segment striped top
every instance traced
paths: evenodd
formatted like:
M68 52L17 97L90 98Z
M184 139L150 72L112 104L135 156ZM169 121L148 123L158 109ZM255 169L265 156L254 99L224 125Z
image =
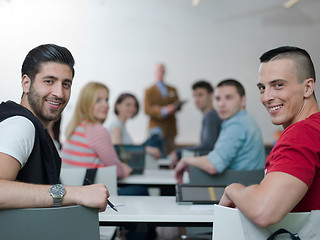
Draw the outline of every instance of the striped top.
M83 120L76 128L72 135L63 145L61 155L63 167L74 167L95 168L116 165L117 169L117 178L124 178L125 174L122 164L118 157L112 144L111 139L108 132L101 124L97 123L89 123Z

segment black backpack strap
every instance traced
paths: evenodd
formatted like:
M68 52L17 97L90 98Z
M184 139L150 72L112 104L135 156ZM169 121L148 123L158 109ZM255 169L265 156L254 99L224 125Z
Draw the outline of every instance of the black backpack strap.
M301 240L299 236L297 235L299 234L294 234L282 228L280 229L275 232L269 237L268 236L267 240L274 240L276 236L282 234L286 233L289 234L292 240Z
M90 185L94 183L95 178L97 170L97 168L92 168L94 169L88 169L87 168L86 173L83 183L83 185Z

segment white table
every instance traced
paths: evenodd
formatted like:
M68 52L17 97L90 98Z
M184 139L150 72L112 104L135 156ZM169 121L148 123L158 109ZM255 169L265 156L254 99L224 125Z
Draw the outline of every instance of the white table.
M118 180L118 184L121 185L126 185L135 184L153 186L171 185L175 185L177 182L174 176L174 170L162 169L153 170L149 169L145 169L143 174L139 174L131 175L127 178ZM183 183L189 183L189 180L188 173L185 172L183 179Z
M105 212L99 213L99 218L100 226L115 226L139 223L147 223L158 226L208 226L212 227L213 221L213 205L180 205L176 203L175 197L169 196L171 197L159 196L155 197L145 196L114 196L109 199L117 208L119 212L116 212L112 209L108 207Z
M160 169L162 167L169 168L170 164L171 164L171 160L170 157L166 157L168 158L161 158L157 160L157 164Z

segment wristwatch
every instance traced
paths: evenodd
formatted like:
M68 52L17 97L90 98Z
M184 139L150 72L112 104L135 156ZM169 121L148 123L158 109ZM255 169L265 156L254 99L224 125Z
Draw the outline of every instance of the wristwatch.
M53 199L53 207L60 207L62 204L62 199L66 191L65 190L64 186L61 184L56 184L52 186L51 185L49 192Z

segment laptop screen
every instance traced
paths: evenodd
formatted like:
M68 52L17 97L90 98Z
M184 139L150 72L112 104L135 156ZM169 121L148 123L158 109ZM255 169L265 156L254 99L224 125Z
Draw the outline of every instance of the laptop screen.
M143 145L114 145L115 149L120 160L124 163L128 164L133 170L132 174L142 174L144 169L145 163L145 146Z

